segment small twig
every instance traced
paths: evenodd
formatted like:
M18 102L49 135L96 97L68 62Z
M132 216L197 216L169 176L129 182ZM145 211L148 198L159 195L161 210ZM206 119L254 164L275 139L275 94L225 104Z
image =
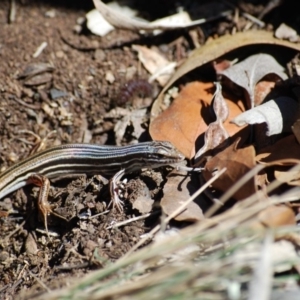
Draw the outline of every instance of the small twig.
M250 20L251 22L256 23L259 27L263 28L261 27L265 27L265 22L264 22L253 16L247 13L243 12L242 15L246 18Z
M102 212L94 215L93 216L89 216L88 218L89 220L95 218L96 218L100 216L104 215L110 212L112 210L106 210Z
M10 97L10 99L14 100L18 103L25 107L29 108L33 110L40 110L41 106L39 105L33 105L29 104L24 101L21 100L14 96Z
M140 216L134 217L130 219L117 223L113 225L107 226L106 229L118 228L119 227L126 225L135 221L141 220L146 218L150 216L159 213L157 212L158 211L146 214Z
M258 19L261 19L272 10L282 4L282 0L271 0L264 8L260 14L259 13Z
M24 226L26 221L23 221L19 226L8 235L4 238L7 240L10 239L12 236L22 228L24 227L22 226Z
M10 10L9 17L9 23L13 23L15 21L16 17L16 2L15 0L11 0Z
M39 285L45 289L48 293L51 292L51 288L50 290L38 277L29 270L28 271L29 275L33 277L39 284Z
M259 259L257 260L255 270L254 268L254 273L249 285L249 291L248 300L265 299L270 299L273 279L273 263L274 257L269 253L272 253L272 246L274 242L274 233L270 231L266 234L260 255Z
M59 270L67 270L80 269L89 267L92 264L88 263L83 263L81 264L76 265L64 266L55 266L54 269Z
M47 42L42 42L41 45L40 45L32 56L33 58L37 58L43 51L47 46L48 45Z
M164 66L158 70L152 75L151 76L148 81L151 83L155 81L159 76L172 74L175 69L177 65L177 63L176 62L173 62L169 63L165 66Z

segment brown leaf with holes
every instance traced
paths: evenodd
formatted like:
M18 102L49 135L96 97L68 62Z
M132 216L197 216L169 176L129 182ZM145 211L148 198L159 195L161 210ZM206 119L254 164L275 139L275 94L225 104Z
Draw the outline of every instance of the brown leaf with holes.
M275 161L277 165L295 165L296 163L300 163L300 145L297 140L293 134L288 136L281 139L274 144L261 149L256 156L256 161L265 164L273 164Z
M164 187L164 195L161 201L161 207L165 214L170 215L175 211L197 191L199 183L197 181L195 176L191 177L187 176L185 172L181 172L175 171L168 176L168 180ZM175 220L180 221L189 221L191 222L203 220L204 216L202 210L199 205L200 204L204 205L205 201L200 194L192 203L190 203L184 211L175 218Z
M197 82L193 82L188 84L183 88L178 96L168 108L150 123L150 135L155 140L166 140L172 142L186 157L191 158L195 156L195 144L199 148L203 146L203 141L204 135L210 123L215 121L215 116L212 116L210 107L215 89L212 83ZM228 107L229 115L223 126L231 137L242 129L228 122L239 114L244 111L244 107L242 101L233 97L225 94L225 100ZM245 136L248 136L248 132L244 132Z
M255 166L255 151L253 146L249 146L241 149L237 149L237 146L240 140L238 140L232 144L224 150L220 152L212 158L208 160L205 166L205 169L202 173L205 180L208 181L212 177L215 172L224 168L227 168L226 172L217 179L212 185L215 188L223 192L227 191L229 189L244 175ZM256 187L254 178L251 178L243 187L234 194L233 198L237 200L241 200L251 195L256 192Z

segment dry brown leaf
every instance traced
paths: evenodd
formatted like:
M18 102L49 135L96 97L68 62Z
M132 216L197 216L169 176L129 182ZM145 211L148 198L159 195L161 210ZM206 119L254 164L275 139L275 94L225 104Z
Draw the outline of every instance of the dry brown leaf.
M249 146L241 149L236 149L239 142L238 140L206 162L205 171L202 171L203 176L206 181L213 177L214 173L224 168L227 168L226 172L217 179L212 185L215 188L223 192L227 191L230 188L244 175L251 169L255 166L255 151L253 146ZM237 200L241 200L255 193L256 189L255 182L254 178L251 178L243 187L234 194L233 198Z
M294 165L298 160L300 163L300 145L297 141L294 135L290 135L283 138L278 141L274 144L266 147L260 150L256 157L256 161L261 162L259 163L269 164L276 161L278 165Z
M299 106L298 102L293 99L289 97L280 97L276 99L271 100L263 104L246 111L234 118L231 122L239 126L243 126L247 124L256 124L267 123L267 129L266 135L269 136L286 132L291 132L291 128L292 126L299 116Z
M262 53L250 56L244 60L218 73L229 78L233 82L246 90L249 96L249 101L247 108L253 108L255 105L255 87L257 83L267 75L271 74L275 74L283 80L288 78L286 74L283 67L275 60L275 58L268 54Z
M269 44L281 46L300 51L300 44L296 44L275 38L271 32L260 30L254 31L240 32L233 35L226 35L216 39L208 41L205 45L195 50L189 57L177 70L170 79L152 106L151 115L152 119L156 117L161 113L161 109L165 92L167 91L172 84L184 75L193 70L205 64L210 62L231 51L241 47L260 44Z
M198 183L195 179L188 176L183 172L176 171L172 173L168 176L168 180L164 187L164 195L161 201L161 206L165 214L170 215L175 211L197 191L198 187ZM173 219L180 221L189 221L191 222L203 220L204 216L202 210L198 204L192 201L186 208L183 212ZM204 203L205 201L201 199L201 194L195 201L199 203Z
M274 228L282 226L295 225L296 225L295 214L293 210L289 207L285 205L279 205L275 206L271 206L265 209L259 213L258 218L259 222L265 226L269 228Z
M275 79L274 76L266 76L269 78L265 78L265 79L258 82L255 87L255 91L254 98L255 106L257 106L263 103L263 102L266 98L273 90L275 86L277 75Z
M203 137L208 127L208 124L216 120L211 116L210 107L214 89L212 83L193 82L186 85L182 90L178 96L173 102L171 106L150 123L150 135L155 140L167 140L173 143L186 157L191 158L195 156L195 144L199 148L203 146L203 141L199 135ZM229 112L229 118L225 121L224 126L230 136L235 135L240 129L235 125L229 123L229 120L241 113L244 109L242 101L237 99L231 100L227 96L225 99ZM247 131L244 135L248 136Z

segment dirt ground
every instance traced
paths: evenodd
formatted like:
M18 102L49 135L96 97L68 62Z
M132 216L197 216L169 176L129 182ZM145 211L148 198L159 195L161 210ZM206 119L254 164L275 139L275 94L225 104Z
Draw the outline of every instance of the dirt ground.
M11 1L3 0L0 9L0 93L1 97L0 114L0 171L29 155L41 145L46 147L72 142L88 142L100 144L116 144L113 127L118 118L103 118L114 107L120 91L125 83L133 79L148 79L149 76L138 61L137 54L131 49L131 44L154 45L160 49L170 61L182 61L194 47L191 30L179 30L154 37L144 38L135 33L118 30L103 38L92 35L81 22L86 12L93 8L92 2L82 1L35 1L27 0L17 1L15 22L9 23L9 16ZM137 191L147 185L153 197L159 200L165 174L158 171L130 174L125 189L129 199L123 213L107 209L110 198L107 182L100 176L88 177L82 176L53 183L50 195L51 202L56 207L55 211L67 220L53 216L49 217L50 238L45 231L43 221L39 216L36 204L38 189L32 186L21 189L6 197L0 204L1 211L10 211L9 216L0 219L0 299L12 299L17 296L22 297L67 285L72 278L78 278L92 270L121 257L139 240L141 235L153 227L159 220L159 209L150 217L115 228L108 228L113 224L127 220L140 214L130 206L130 201L136 197ZM154 19L176 11L175 1L161 0L135 5L145 18ZM221 35L233 28L233 20L222 18L208 24L195 31L200 44L215 34ZM257 14L267 1L241 1L245 11ZM268 19L271 28L282 21L276 9ZM129 126L121 144L137 142ZM38 57L32 57L42 42L47 42L47 46ZM137 141L150 140L145 121L145 132ZM186 5L192 7L192 1L180 1ZM154 95L159 90L159 86L154 84ZM281 12L288 10L286 3Z

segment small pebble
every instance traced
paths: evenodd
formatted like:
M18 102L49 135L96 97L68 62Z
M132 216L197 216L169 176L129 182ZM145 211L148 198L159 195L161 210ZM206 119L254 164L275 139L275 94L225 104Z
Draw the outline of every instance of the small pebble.
M111 85L115 80L115 78L112 72L111 71L107 71L106 74L105 78L107 82L109 82Z

